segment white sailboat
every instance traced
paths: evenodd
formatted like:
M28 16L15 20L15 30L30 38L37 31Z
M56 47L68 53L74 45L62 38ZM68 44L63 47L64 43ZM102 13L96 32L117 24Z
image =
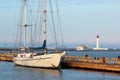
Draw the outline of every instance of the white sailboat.
M42 49L43 47L43 53L45 54L38 54L29 50L30 49L26 48L26 26L27 28L26 19L26 0L24 0L24 20L25 18L24 23L24 48L23 48L21 53L17 54L13 59L14 63L17 65L29 67L33 67L44 68L59 68L62 56L63 56L67 53L64 51L60 52L56 52L49 54L47 54L46 41L47 37L46 30L46 0L44 0L44 40L43 45Z

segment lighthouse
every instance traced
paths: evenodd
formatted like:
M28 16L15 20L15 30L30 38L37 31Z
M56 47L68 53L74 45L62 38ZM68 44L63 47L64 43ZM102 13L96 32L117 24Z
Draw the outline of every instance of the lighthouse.
M99 48L99 35L97 35L96 38L96 48Z
M108 48L100 48L99 43L99 38L100 38L98 34L96 37L96 47L92 49L95 50L108 50Z

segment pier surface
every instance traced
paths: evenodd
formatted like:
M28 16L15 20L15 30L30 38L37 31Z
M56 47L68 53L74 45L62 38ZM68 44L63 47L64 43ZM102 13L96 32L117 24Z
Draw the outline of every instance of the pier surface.
M116 58L107 58L103 57L102 59L98 59L91 57L86 57L88 58L81 56L66 56L62 58L64 59L62 61L61 65L62 63L62 68L78 68L85 69L96 70L105 71L120 72L120 60Z
M0 61L5 61L12 62L13 57L13 53L0 53Z

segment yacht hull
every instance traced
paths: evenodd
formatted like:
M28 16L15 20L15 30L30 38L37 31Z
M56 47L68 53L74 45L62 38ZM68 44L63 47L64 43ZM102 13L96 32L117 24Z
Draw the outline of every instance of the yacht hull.
M31 57L32 56L26 57L14 57L13 60L16 65L30 67L44 68L59 68L62 56L66 53L64 52L60 52L62 53L47 54L43 55L35 55Z

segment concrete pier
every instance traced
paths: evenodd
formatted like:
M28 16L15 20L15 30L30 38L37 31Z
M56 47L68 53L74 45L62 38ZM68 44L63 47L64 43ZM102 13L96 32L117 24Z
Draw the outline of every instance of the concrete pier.
M63 57L62 63L60 64L62 64L62 68L76 68L87 69L96 70L105 71L120 72L120 60L119 60L116 58L106 58L104 57L100 59L96 59L91 57L86 57L88 58L84 57L79 56L81 57L77 56L67 56Z
M13 57L13 53L0 53L0 61L7 61L12 62Z

